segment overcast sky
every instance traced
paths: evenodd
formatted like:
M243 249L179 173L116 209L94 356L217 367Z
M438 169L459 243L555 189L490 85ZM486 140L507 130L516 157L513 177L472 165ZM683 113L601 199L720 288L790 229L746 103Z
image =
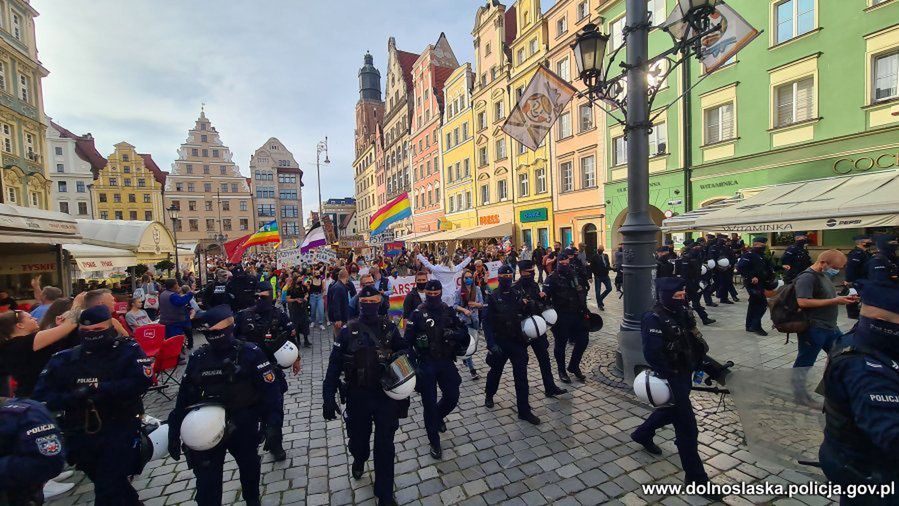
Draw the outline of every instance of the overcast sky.
M473 60L472 30L475 12L484 0L356 0L340 1L288 0L31 0L40 15L36 20L39 58L51 74L42 81L46 114L75 133L92 133L102 154L110 154L115 144L123 140L152 155L161 168L168 170L204 102L207 114L233 152L241 171L247 176L250 155L271 136L277 137L293 152L303 170L305 211L316 201L315 148L318 141L328 135L331 165L322 170L322 198L352 196L354 109L358 96L358 72L365 50L371 50L378 68L385 73L387 38L393 35L400 49L418 53L445 31L460 63ZM555 2L543 0L544 11Z

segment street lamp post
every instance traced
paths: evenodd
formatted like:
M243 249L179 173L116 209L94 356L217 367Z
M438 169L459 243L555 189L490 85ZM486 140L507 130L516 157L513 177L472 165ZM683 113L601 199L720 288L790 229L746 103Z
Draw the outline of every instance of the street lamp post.
M176 279L180 278L180 268L178 254L177 227L178 229L177 223L180 217L179 213L180 209L172 205L167 209L169 217L172 221L172 226L173 236L175 244L175 263Z
M317 149L316 163L318 186L318 195L319 221L321 224L323 219L322 208L321 186L320 167L320 158L322 153L326 154L324 162L327 166L330 162L328 155L328 142L326 136L325 139L317 144Z

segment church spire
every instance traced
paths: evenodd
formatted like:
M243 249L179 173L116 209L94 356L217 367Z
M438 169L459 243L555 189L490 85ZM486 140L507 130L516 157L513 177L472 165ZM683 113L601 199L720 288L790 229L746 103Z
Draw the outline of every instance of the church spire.
M364 65L359 71L359 86L360 100L366 100L381 101L380 72L373 66L373 58L369 51L365 53L364 60Z

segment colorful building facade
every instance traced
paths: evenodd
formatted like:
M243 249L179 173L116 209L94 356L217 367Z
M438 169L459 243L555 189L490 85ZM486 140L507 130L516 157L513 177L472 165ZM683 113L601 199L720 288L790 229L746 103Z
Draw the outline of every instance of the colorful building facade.
M443 93L445 100L444 120L440 132L443 174L445 225L441 228L450 230L471 228L477 225L477 213L475 206L474 162L475 158L473 125L474 121L472 105L472 89L474 78L470 63L466 63L457 68L447 79Z
M251 230L257 230L261 224L272 221L270 210L274 209L282 241L301 241L303 236L302 218L303 214L302 195L302 179L303 173L293 154L276 138L272 137L256 150L250 159L251 191L255 198L253 202L254 219L251 225Z
M56 210L81 219L94 219L91 190L95 177L107 164L107 160L97 151L92 134L78 135L50 120L50 126L47 130L46 149L47 164L53 167L48 174L52 182L51 195Z
M90 191L92 199L95 217L102 220L157 221L165 223L168 219L164 211L163 200L163 190L165 186L167 174L162 171L149 154L140 154L132 144L121 142L114 146L114 152L107 157L107 164L98 173Z
M384 105L381 92L381 76L379 70L375 67L372 55L368 52L364 57L363 67L359 71L359 99L356 105L354 178L356 201L356 220L364 239L368 240L368 226L370 218L387 201L384 191L378 191L379 183L383 186L385 178L383 171L379 171L379 161L383 161L382 150L381 123L384 113Z

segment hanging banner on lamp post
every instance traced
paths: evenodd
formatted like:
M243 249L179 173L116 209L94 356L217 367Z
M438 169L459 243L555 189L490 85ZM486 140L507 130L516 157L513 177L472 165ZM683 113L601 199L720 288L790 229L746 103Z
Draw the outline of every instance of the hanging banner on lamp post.
M519 142L532 150L536 150L548 134L551 127L556 121L564 108L577 92L575 88L563 79L545 67L539 66L536 72L513 110L502 127L503 131Z
M715 6L715 11L709 16L710 22L710 27L720 26L720 29L701 37L699 58L702 62L705 73L711 73L722 66L744 47L757 37L761 32L757 30L751 25L731 7L720 0ZM687 40L696 35L691 26L683 18L689 10L690 0L679 0L675 7L666 20L664 27L676 40Z

